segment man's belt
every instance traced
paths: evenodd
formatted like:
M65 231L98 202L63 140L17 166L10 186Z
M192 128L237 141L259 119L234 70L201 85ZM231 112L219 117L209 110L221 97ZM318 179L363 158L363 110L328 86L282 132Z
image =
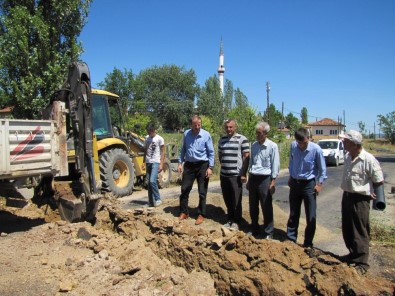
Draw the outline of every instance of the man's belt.
M314 178L310 179L306 180L308 179L298 179L292 178L293 181L297 183L304 184L306 184L314 180L316 179Z

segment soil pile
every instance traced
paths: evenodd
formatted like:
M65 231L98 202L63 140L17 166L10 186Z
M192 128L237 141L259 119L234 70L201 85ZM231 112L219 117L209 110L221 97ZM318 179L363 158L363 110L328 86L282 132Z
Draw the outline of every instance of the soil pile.
M1 266L0 295L210 295L393 295L395 285L388 279L371 275L361 276L354 269L341 262L332 254L316 249L305 249L294 243L277 240L258 240L241 231L231 231L222 227L219 219L206 219L202 225L195 227L193 218L179 222L176 216L177 199L165 199L162 206L157 208L136 207L125 211L117 201L104 201L94 226L84 223L70 224L55 218L56 214L45 208L40 209L29 202L21 208L11 206L4 199L0 204L1 237L0 242L0 262ZM214 216L224 216L223 207L209 209ZM197 200L197 196L191 196L191 203ZM50 215L52 222L45 221Z

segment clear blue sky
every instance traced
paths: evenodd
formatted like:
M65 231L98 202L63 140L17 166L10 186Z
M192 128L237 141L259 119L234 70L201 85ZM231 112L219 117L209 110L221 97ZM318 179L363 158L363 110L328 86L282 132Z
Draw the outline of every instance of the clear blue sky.
M378 134L377 114L385 115L395 110L395 0L227 0L95 0L91 7L88 21L80 37L85 51L81 58L90 66L93 87L115 68L131 70L136 74L149 67L173 64L195 70L200 86L210 77L217 74L221 36L224 48L225 79L231 80L235 88L239 87L248 98L250 104L260 112L266 108L266 81L271 83L270 100L280 112L284 103L284 116L290 112L299 118L302 107L308 108L309 123L326 117L336 120L345 114L347 129L358 129L358 122L363 120L368 131L373 132L375 121Z

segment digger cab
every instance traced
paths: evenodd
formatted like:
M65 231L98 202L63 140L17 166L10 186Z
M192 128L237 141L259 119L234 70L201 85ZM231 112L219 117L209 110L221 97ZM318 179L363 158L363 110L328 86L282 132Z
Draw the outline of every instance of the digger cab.
M124 129L124 121L121 115L121 111L119 104L119 96L113 93L107 91L94 89L92 91L92 123L93 131L99 141L103 139L110 138L121 137L122 133Z

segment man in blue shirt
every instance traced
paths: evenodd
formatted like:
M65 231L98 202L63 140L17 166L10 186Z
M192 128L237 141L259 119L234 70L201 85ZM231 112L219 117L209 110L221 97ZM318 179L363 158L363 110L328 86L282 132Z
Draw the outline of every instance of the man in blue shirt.
M256 126L256 140L251 147L251 156L249 162L249 173L247 187L249 191L249 206L251 221L251 234L256 237L261 237L260 228L258 223L259 213L259 204L261 205L264 221L264 239L270 239L273 237L274 227L273 213L272 196L275 190L276 179L279 173L280 163L279 153L277 144L267 138L267 135L270 130L269 124L265 122L259 122Z
M306 219L306 226L303 247L307 248L312 247L316 228L316 198L321 190L323 181L327 178L325 160L320 146L309 141L309 131L304 128L299 128L295 133L295 141L292 142L290 154L289 169L290 176L288 182L290 189L289 197L290 209L289 219L287 225L287 238L293 242L297 242L298 228L302 202L304 202Z
M195 223L197 225L203 223L206 212L206 198L209 180L214 166L214 153L213 142L210 133L201 128L201 118L196 115L192 117L191 124L191 129L184 132L183 141L180 152L178 169L178 173L182 173L182 180L180 200L180 210L179 221L189 218L189 211L188 206L189 194L192 188L194 181L197 179L199 196L198 216ZM184 168L182 165L184 162Z

